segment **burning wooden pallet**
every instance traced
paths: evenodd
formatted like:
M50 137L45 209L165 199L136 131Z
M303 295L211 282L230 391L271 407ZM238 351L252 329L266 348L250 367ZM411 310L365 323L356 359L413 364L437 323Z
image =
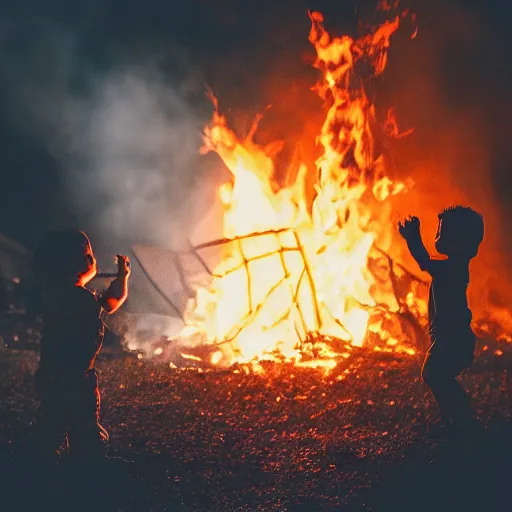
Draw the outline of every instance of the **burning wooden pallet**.
M297 338L297 349L305 359L322 359L322 351L345 357L354 349L349 333L343 338L321 334L322 318L314 280L303 245L297 232L291 229L282 229L250 234L231 239L225 238L191 246L188 251L174 252L172 256L173 268L168 271L178 276L183 291L189 300L194 300L194 276L189 275L192 258L211 279L222 279L236 272L243 272L245 291L247 298L247 311L242 321L233 327L228 336L220 340L189 343L181 337L170 340L165 337L153 343L151 351L157 355L172 356L179 365L187 362L208 364L224 346L229 345L231 350L237 351L236 341L241 332L264 310L273 293L282 286L288 286L289 296L284 313L276 317L276 323L286 321L294 314L294 327ZM416 308L417 302L410 300L412 293L426 296L427 285L390 257L385 251L373 247L368 266L377 283L392 290L395 306L392 310L388 303L377 303L373 306L359 305L368 309L374 325L386 323L386 333L393 332L393 337L386 342L378 330L369 330L364 342L365 352L372 351L385 357L389 354L412 354L424 351L429 344L425 329L425 319ZM254 282L258 277L251 274L250 267L252 262L272 258L279 262L281 272L262 300L256 300L253 286ZM238 251L239 262L221 273L211 271L208 263L201 253L206 250L229 246L232 251ZM184 302L177 303L163 291L136 252L136 257L145 274L179 317L186 323ZM284 255L292 252L298 254L303 267L294 283L287 282L291 275ZM273 250L264 250L247 254L244 241L270 238L274 240ZM307 304L299 299L307 294L311 298ZM343 329L343 325L334 317L335 322ZM308 317L315 321L312 325L307 322ZM397 338L408 342L394 342ZM309 312L304 311L305 307L311 307Z

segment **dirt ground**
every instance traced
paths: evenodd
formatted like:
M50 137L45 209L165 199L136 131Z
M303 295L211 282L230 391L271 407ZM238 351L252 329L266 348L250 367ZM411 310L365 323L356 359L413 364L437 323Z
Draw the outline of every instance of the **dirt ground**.
M153 512L176 511L428 511L506 511L512 498L509 481L512 467L512 404L506 363L477 360L475 367L460 378L471 395L476 416L486 426L486 435L475 450L464 455L453 452L432 436L438 420L436 407L419 377L419 361L412 357L389 359L361 355L344 362L327 375L317 369L301 369L283 364L267 364L263 374L247 373L243 368L220 371L173 370L165 363L130 357L103 358L98 365L103 396L103 423L111 433L110 454L133 462L110 461L105 468L84 474L65 461L53 472L39 472L27 451L31 420L37 406L32 378L38 359L33 351L0 351L0 455L3 475L0 486L2 511L49 510L100 510Z

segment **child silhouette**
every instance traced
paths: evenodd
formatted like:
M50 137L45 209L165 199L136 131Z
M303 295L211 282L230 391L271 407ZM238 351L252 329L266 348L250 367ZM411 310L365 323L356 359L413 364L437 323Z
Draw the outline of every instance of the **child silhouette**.
M399 222L398 228L401 235L406 241L411 254L422 270L428 272L432 278L429 293L428 312L429 332L432 343L426 355L422 370L422 378L430 389L437 403L445 429L448 434L466 434L474 425L469 398L455 378L472 364L475 346L475 337L471 327L472 314L469 308L466 294L469 281L469 262L476 256L484 235L483 217L471 208L463 206L453 206L442 211L438 216L438 226L435 241L436 250L448 258L440 260L432 259L424 246L420 232L420 220L416 217L410 217Z
M97 274L96 261L88 238L83 232L70 230L57 230L47 234L35 252L33 264L34 277L39 292L36 312L42 315L43 327L40 348L40 363L36 375L36 388L40 405L38 417L39 451L46 456L54 454L66 438L70 456L80 459L103 456L108 434L100 423L100 396L97 373L94 368L95 360L102 347L104 327L100 316L102 312L113 313L123 304L127 296L130 271L129 259L125 256L118 255L118 275L102 296L98 297L84 287Z

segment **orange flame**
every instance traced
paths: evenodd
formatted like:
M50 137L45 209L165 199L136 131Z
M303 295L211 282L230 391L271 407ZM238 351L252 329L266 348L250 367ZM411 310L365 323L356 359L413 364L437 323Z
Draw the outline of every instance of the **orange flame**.
M204 152L215 151L233 175L233 181L222 186L218 192L224 208L224 236L232 240L209 288L200 288L188 307L186 334L217 346L209 362L224 365L270 357L291 360L302 365L332 368L337 357L350 357L350 346L362 346L369 335L377 334L381 342L375 350L413 352L412 348L399 343L384 324L387 320L383 310L398 310L396 299L382 289L369 268L370 252L376 243L390 244L389 197L407 189L409 183L393 181L386 176L383 157L375 155L373 130L377 123L375 109L365 93L362 74L379 75L385 70L391 35L399 28L399 17L385 23L373 33L356 40L346 36L333 38L324 30L322 14L313 11L310 15L312 25L309 38L317 53L315 65L322 77L315 89L326 105L326 117L317 140L322 152L316 163L318 173L312 207L308 208L305 191L306 165L301 163L294 184L280 188L274 179L274 163L270 152L253 141L258 119L247 138L240 140L219 112L216 99L212 96L215 107L212 122L204 130ZM396 121L391 110L384 128L390 136L401 136ZM424 313L426 307L418 302L416 311ZM342 342L336 350L330 339Z

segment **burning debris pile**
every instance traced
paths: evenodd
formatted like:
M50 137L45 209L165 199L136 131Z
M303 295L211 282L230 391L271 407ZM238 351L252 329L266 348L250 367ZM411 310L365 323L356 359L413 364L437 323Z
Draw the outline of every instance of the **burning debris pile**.
M228 367L234 364L258 365L260 361L290 362L297 366L331 368L359 352L411 356L426 349L427 284L409 271L390 254L393 237L392 197L407 191L412 185L411 180L395 181L388 176L386 158L376 141L384 137L403 137L413 130L400 133L392 108L383 124L378 121L375 108L365 90L367 78L381 75L385 70L391 37L397 30L404 14L386 22L362 38L332 37L325 31L321 13L312 12L309 39L316 51L315 67L320 71L320 80L314 89L325 104L325 118L316 141L320 153L313 165L297 153L285 173L277 172L275 162L284 142L278 141L264 147L254 141L260 117L256 119L248 135L242 139L229 127L227 118L220 113L217 99L210 93L215 109L211 123L204 130L204 153L215 152L232 174L232 180L219 188L218 195L223 207L223 238L192 246L188 252L175 258L176 272L182 281L187 272L180 259L192 258L208 276L197 286L185 286L189 299L185 306L172 304L185 324L179 335L153 343L150 353L171 361L171 366ZM476 333L487 341L503 330L487 321L477 326ZM211 271L204 255L212 248L222 253L221 259ZM313 166L317 175L310 176Z
M367 95L359 70L377 77L384 71L391 37L399 27L400 16L383 24L371 34L356 40L347 36L331 37L324 28L322 14L313 11L310 15L312 24L309 39L316 51L315 67L321 72L321 78L315 89L327 108L325 120L317 138L320 154L315 164L314 198L310 200L307 162L293 162L284 178L276 179L274 160L282 147L280 141L263 148L253 141L259 119L254 124L248 136L242 140L230 129L213 96L215 110L211 124L204 131L204 152L216 152L232 174L233 181L225 184L217 191L224 206L223 231L226 238L194 247L197 257L201 259L200 251L213 247L222 247L223 259L211 273L209 286L199 287L187 306L184 316L186 326L176 341L182 356L221 366L258 360L291 361L298 365L333 367L338 359L349 357L353 348L363 346L372 350L411 354L425 345L426 286L388 255L392 234L390 197L407 190L411 183L391 180L387 175L384 155L378 153L373 134L378 129L394 137L402 136L391 113L380 129L374 106Z
M291 299L280 307L288 306L282 318L278 318L276 322L287 320L295 311L300 322L295 332L296 342L294 349L300 351L301 359L294 362L300 366L315 366L334 367L339 358L348 358L360 345L354 344L347 330L345 339L308 329L306 321L308 311L304 311L300 299L301 287L305 288L313 303L305 304L313 308L314 317L320 326L320 306L316 299L317 290L302 246L298 242L294 247L290 244L279 245L279 241L288 235L290 240L298 241L298 232L284 229L242 236L232 239L216 240L193 248L199 258L201 250L212 246L237 244L239 252L244 257L244 242L261 237L275 238L275 251L251 256L226 271L225 275L214 273L213 279L222 279L231 273L243 271L248 299L248 313L241 323L233 327L233 332L223 340L208 344L203 339L193 347L189 346L190 338L186 339L186 350L178 339L170 345L166 337L153 344L153 353L175 360L190 361L215 365L222 360L222 350L236 350L233 345L239 334L254 320L265 305L265 301L253 305L253 277L249 269L253 261L277 256L282 266L281 275L270 291L269 295L284 283L286 277L285 254L296 250L302 261L302 270L295 288L290 291ZM413 275L382 250L373 247L368 257L368 268L376 282L384 288L389 288L396 306L393 310L385 303L366 308L374 321L364 338L364 348L380 353L388 353L414 355L416 349L399 342L404 337L412 342L419 351L424 351L428 342L425 329L425 311L418 308L426 303L414 300L415 296L426 297L427 284ZM264 353L263 360L286 361L286 356L278 346L273 351ZM387 329L383 333L381 326Z

